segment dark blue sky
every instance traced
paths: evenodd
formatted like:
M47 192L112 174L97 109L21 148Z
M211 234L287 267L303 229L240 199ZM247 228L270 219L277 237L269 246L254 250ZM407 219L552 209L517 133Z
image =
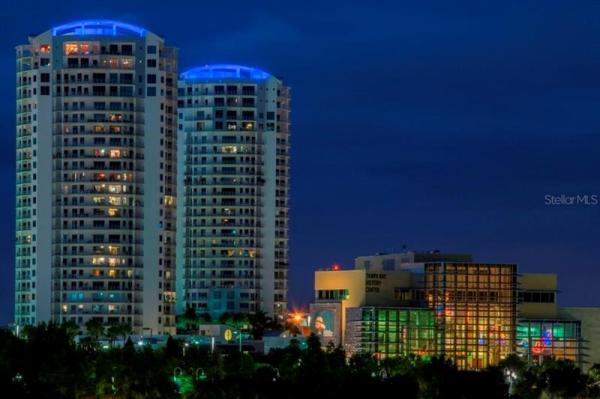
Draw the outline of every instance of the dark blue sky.
M522 271L559 272L562 304L600 305L600 206L545 207L545 194L600 194L600 1L582 1L422 2L363 2L357 5L347 1L295 2L85 1L41 2L10 1L2 5L0 60L0 176L5 183L0 205L5 210L0 225L0 253L0 325L12 318L14 239L14 46L26 41L28 34L39 33L58 24L84 18L109 18L137 24L165 37L168 43L180 48L180 69L213 62L234 62L260 67L280 77L293 88L292 193L290 303L305 303L312 297L313 269L338 261L348 267L355 256L407 248L471 252L481 261L518 262Z

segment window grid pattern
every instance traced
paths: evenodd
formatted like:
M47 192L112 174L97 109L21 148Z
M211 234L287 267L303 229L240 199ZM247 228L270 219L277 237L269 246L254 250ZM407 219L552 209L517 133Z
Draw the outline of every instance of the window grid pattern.
M278 82L276 87L266 87L274 82L243 78L222 80L191 78L181 80L179 89L180 137L184 140L183 159L183 184L181 192L183 215L182 232L182 265L185 278L183 292L185 304L199 312L208 312L217 317L224 312L253 312L260 310L283 317L287 304L289 149L289 90ZM275 242L272 250L269 241Z
M406 356L413 354L427 358L436 354L439 346L439 336L436 330L436 322L434 313L430 309L407 308L382 308L366 307L359 309L360 313L358 319L350 317L348 321L349 343L353 351L372 353L379 358Z
M583 361L583 349L581 331L581 322L574 320L545 320L523 319L518 321L516 337L516 343L517 353L531 363L540 363L546 358L554 357L553 358L570 360L580 367L582 367Z
M425 265L426 298L429 308L434 311L441 337L440 353L453 360L460 369L479 369L495 364L514 351L516 314L516 265L512 264L435 263Z

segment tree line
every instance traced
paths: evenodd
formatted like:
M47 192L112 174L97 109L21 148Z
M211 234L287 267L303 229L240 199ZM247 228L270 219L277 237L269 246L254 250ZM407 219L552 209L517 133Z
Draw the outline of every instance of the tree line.
M169 337L165 348L154 350L146 346L136 346L129 338L123 347L98 348L97 341L75 344L72 325L43 324L25 330L21 338L8 331L0 331L0 385L3 397L12 398L293 398L462 398L600 398L600 366L594 366L585 374L570 361L547 359L540 365L528 365L516 356L510 356L497 366L478 371L459 370L447 359L436 357L427 360L414 356L379 360L370 354L357 354L348 359L343 349L331 345L324 349L316 336L309 337L304 346L295 340L286 348L272 350L269 354L211 351L207 348L190 345ZM125 332L112 329L115 336Z

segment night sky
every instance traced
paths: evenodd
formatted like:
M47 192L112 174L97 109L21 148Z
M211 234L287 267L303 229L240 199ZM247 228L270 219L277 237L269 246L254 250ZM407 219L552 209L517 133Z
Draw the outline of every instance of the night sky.
M4 184L0 205L4 212L0 224L0 310L0 325L10 322L13 312L15 137L15 45L27 42L27 35L40 33L58 24L86 18L109 18L137 24L166 38L168 44L180 48L180 70L207 63L230 62L259 67L283 79L292 89L291 252L290 305L303 305L312 299L313 269L337 262L348 268L356 256L410 249L472 252L479 261L519 263L521 272L559 272L560 302L565 305L600 305L600 206L546 206L544 195L600 194L600 1L516 1L480 2L440 1L390 2L374 1L353 5L346 0L259 3L247 1L81 1L5 2L2 6L0 61L0 176Z

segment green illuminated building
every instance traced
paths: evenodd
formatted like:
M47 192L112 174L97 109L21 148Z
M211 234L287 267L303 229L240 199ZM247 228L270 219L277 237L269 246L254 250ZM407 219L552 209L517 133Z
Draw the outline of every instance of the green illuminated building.
M406 356L410 354L415 354L423 356L431 356L436 354L440 344L439 335L436 329L434 312L428 309L407 308L360 307L347 309L347 316L346 344L352 352L367 352L376 354L383 358L387 357Z
M517 345L516 352L529 362L534 363L541 363L544 358L554 357L555 358L571 360L581 368L583 365L583 348L581 336L581 322L577 320L546 320L524 319L519 321L516 330Z
M467 255L407 252L398 254L379 254L374 256L357 258L354 270L322 270L315 273L315 304L335 315L337 322L328 322L334 327L339 320L341 340L348 354L371 353L380 358L412 355L427 356L445 356L462 369L480 369L495 365L514 352L530 363L539 363L546 358L567 359L584 369L600 361L600 351L596 351L594 342L600 341L599 308L559 308L557 302L558 288L556 275L544 273L518 273L517 264L473 262ZM335 333L339 329L328 327Z

